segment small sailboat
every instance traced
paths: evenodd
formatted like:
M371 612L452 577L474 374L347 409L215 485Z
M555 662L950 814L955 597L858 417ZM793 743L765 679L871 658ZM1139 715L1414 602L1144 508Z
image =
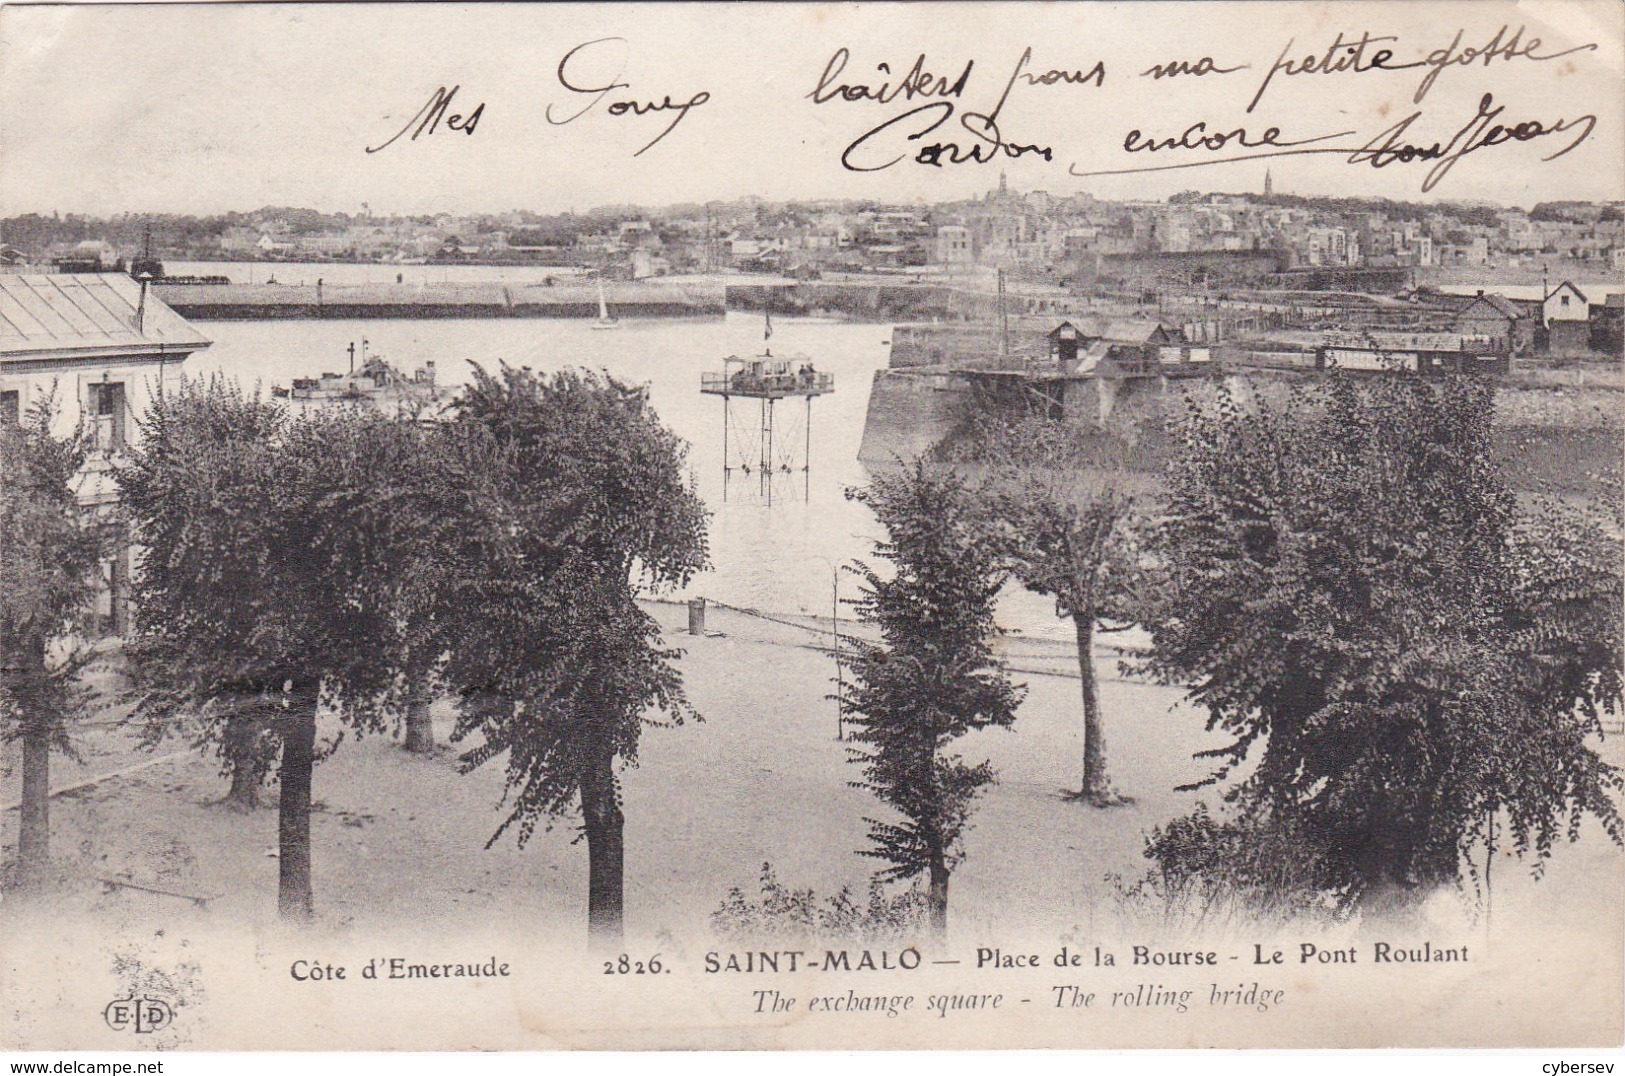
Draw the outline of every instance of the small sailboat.
M602 282L600 280L598 288L599 315L597 321L591 326L595 330L619 329L620 324L617 318L610 316Z

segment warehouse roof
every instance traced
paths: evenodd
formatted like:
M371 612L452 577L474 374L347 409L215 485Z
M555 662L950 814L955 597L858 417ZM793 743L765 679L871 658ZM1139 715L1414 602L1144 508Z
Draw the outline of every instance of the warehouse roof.
M0 273L0 362L35 359L108 357L147 354L185 354L208 346L210 341L149 291L143 302L140 283L121 273L50 274Z

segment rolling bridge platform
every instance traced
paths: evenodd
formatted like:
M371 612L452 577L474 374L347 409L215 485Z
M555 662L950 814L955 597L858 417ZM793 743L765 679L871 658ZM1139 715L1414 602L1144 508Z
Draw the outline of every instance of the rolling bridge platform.
M779 359L769 351L753 358L726 357L723 372L701 374L701 393L722 397L724 403L723 426L724 498L733 470L757 475L766 504L772 504L774 474L788 474L798 469L808 478L803 487L810 489L811 409L814 398L834 392L834 375L819 372L810 358L798 354ZM789 398L805 398L807 406L803 452L798 468L794 459L794 438L781 438L776 446L775 403ZM755 430L739 430L730 438L730 431L735 425L734 398L760 401L759 427ZM739 450L741 457L737 464L730 452Z

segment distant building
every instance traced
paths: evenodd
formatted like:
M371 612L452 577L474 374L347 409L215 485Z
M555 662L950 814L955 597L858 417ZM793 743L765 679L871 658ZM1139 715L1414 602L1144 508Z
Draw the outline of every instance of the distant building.
M301 255L314 255L329 257L344 253L350 248L350 242L344 234L316 234L300 236L293 240L292 247L294 252Z
M479 256L481 252L478 246L464 241L460 236L452 235L444 239L432 255L431 260L438 263L471 261Z
M1360 262L1358 239L1356 234L1351 245L1351 235L1346 229L1335 227L1307 229L1306 238L1306 261L1311 266L1343 266L1356 265Z
M629 261L632 279L637 280L669 274L672 268L669 260L644 248L638 248L631 251Z
M65 253L54 258L53 262L61 272L86 272L91 273L120 268L119 255L116 248L104 240L86 240L78 243Z
M114 273L40 275L0 273L0 422L15 423L33 404L55 395L54 431L66 436L83 422L94 449L75 483L79 503L115 528L111 510L118 496L113 474L139 430L134 417L144 412L161 386L179 381L185 359L211 342L130 276ZM97 599L96 616L101 630L121 634L127 622L128 547L122 545L103 565L103 587Z
M1508 366L1507 356L1496 352L1488 338L1457 333L1370 332L1326 332L1318 349L1317 366L1322 369L1338 369L1373 373L1405 371L1426 375L1454 373L1481 375L1506 373Z
M290 241L274 239L269 233L262 233L254 244L254 248L261 256L270 256L287 254L291 252L293 247Z
M244 253L256 251L260 233L246 226L234 225L224 229L219 238L219 246L224 253Z
M975 257L972 233L969 228L958 225L944 225L937 228L935 258L936 264L950 268L969 268L975 263Z
M1503 296L1479 290L1475 298L1457 312L1452 326L1455 332L1470 336L1486 337L1499 353L1514 356L1523 354L1533 347L1535 339L1536 320Z
M1543 299L1542 310L1546 334L1546 352L1555 356L1578 355L1589 351L1591 334L1589 305L1585 296L1570 281L1563 281Z
M1570 282L1565 280L1551 291L1543 300L1542 307L1543 321L1549 327L1553 321L1585 321L1589 315L1587 298Z
M620 221L617 234L617 239L621 247L629 249L644 247L660 248L661 244L659 235L648 220Z

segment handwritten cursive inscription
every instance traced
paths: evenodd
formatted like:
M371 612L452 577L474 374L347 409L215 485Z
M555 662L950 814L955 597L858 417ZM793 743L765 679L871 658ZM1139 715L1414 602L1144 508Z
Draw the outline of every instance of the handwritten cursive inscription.
M1125 138L1123 146L1125 152L1159 151L1173 149L1200 149L1216 151L1231 147L1256 148L1264 146L1286 148L1307 145L1354 134L1354 131L1345 131L1295 140L1281 140L1281 128L1270 126L1256 136L1250 134L1245 127L1238 127L1228 132L1208 131L1207 121L1199 121L1186 128L1181 135L1162 138L1148 137L1138 129L1131 130Z
M877 84L837 82L850 58L850 50L843 46L832 54L814 88L807 96L817 104L823 104L837 98L850 102L870 100L887 105L901 96L910 102L916 97L957 97L961 95L970 76L974 62L968 61L956 79L951 80L946 76L933 74L925 68L926 56L921 52L907 73L895 82L891 81L892 68L886 63L876 64L876 70L887 77Z
M835 82L849 55L843 47L832 57L810 97L819 105L833 100L885 102L919 95L955 98L932 101L885 120L850 143L842 153L841 164L849 171L869 172L887 169L912 156L913 163L940 168L952 164L981 164L1033 155L1053 162L1055 149L1047 144L1017 140L1002 131L999 118L1017 85L1031 87L1102 86L1107 72L1101 60L1088 67L1030 69L1034 49L1026 47L1018 59L993 107L985 112L964 110L960 101L973 65L968 62L955 82L924 74L924 54L902 81L876 87ZM950 141L945 132L935 141L925 141L957 115L958 131Z
M1279 141L1279 130L1270 127L1259 139L1250 139L1242 129L1221 135L1206 135L1204 125L1198 124L1179 137L1147 142L1139 130L1133 131L1125 142L1125 150L1218 150L1230 147L1264 147L1266 151L1164 165L1108 170L1080 170L1076 164L1069 166L1069 174L1081 177L1183 169L1239 161L1308 154L1345 155L1349 164L1380 168L1422 162L1435 162L1422 178L1421 191L1432 191L1465 155L1490 148L1571 133L1569 142L1540 160L1552 161L1572 151L1589 138L1598 121L1594 114L1548 120L1500 121L1507 107L1496 104L1492 93L1482 95L1476 113L1446 141L1410 141L1412 125L1424 117L1420 110L1381 132L1359 147L1306 146L1338 135L1321 136L1292 143Z
M1423 113L1416 112L1376 136L1348 159L1351 164L1368 164L1375 169L1417 161L1437 161L1425 175L1421 187L1424 192L1432 190L1462 157L1479 150L1514 142L1527 142L1577 129L1578 133L1566 146L1541 159L1548 162L1568 153L1590 136L1597 122L1596 115L1587 114L1575 118L1550 121L1527 120L1507 125L1495 122L1505 111L1505 106L1495 106L1492 94L1485 93L1480 100L1476 115L1446 142L1417 145L1402 140L1411 126Z
M1394 54L1391 49L1379 48L1366 52L1374 43L1398 41L1395 36L1375 36L1363 31L1357 40L1347 40L1341 31L1323 53L1310 54L1299 59L1288 59L1296 39L1289 40L1259 86L1246 110L1250 114L1260 102L1276 75L1296 76L1310 74L1328 75L1349 72L1359 74L1375 70L1391 70L1403 66L1390 64Z
M1249 63L1228 67L1221 66L1210 56L1204 56L1194 62L1186 60L1176 60L1153 65L1140 73L1142 77L1150 77L1154 79L1170 78L1182 75L1201 76L1212 74L1228 74L1249 68Z
M1295 41L1289 40L1257 89L1246 111L1252 112L1262 99L1277 74L1288 76L1396 71L1426 68L1427 72L1417 87L1412 103L1420 104L1445 69L1478 64L1488 69L1496 60L1545 62L1599 47L1593 42L1551 52L1539 52L1542 40L1537 37L1524 38L1524 26L1508 34L1509 27L1504 24L1483 45L1462 47L1465 29L1457 29L1450 45L1432 51L1423 59L1407 62L1395 61L1393 49L1372 47L1380 43L1398 41L1396 37L1361 32L1357 39L1339 33L1326 51L1294 59L1288 58Z
M423 107L392 137L378 146L365 148L368 154L376 153L386 148L411 130L410 140L415 141L420 135L433 134L444 117L447 129L473 136L486 103L481 102L468 114L446 114L461 85L454 85L449 91L443 86L438 88Z
M559 62L556 72L557 80L567 91L592 98L575 112L562 118L556 118L552 104L546 109L545 117L550 124L562 126L580 119L600 104L615 90L630 89L630 83L620 80L625 70L628 49L626 38L607 37L583 43L569 50ZM618 99L606 104L604 111L611 117L642 116L652 113L672 113L672 119L658 134L632 155L639 156L668 136L691 111L711 100L710 91L701 90L674 101L670 94L663 94L659 101L648 99ZM615 73L607 77L593 77L587 68L590 63L613 55L619 45L619 60L615 64Z
M1506 37L1508 27L1504 23L1486 43L1478 47L1460 45L1466 31L1458 29L1450 45L1432 52L1422 60L1411 63L1394 65L1394 69L1426 67L1428 72L1421 81L1414 95L1413 103L1420 103L1443 71L1452 66L1468 66L1478 63L1487 68L1496 60L1511 61L1519 59L1538 62L1551 61L1577 52L1597 50L1598 46L1595 42L1543 54L1537 52L1542 43L1539 37L1531 37L1526 43L1522 38L1524 27L1520 26L1510 37Z

